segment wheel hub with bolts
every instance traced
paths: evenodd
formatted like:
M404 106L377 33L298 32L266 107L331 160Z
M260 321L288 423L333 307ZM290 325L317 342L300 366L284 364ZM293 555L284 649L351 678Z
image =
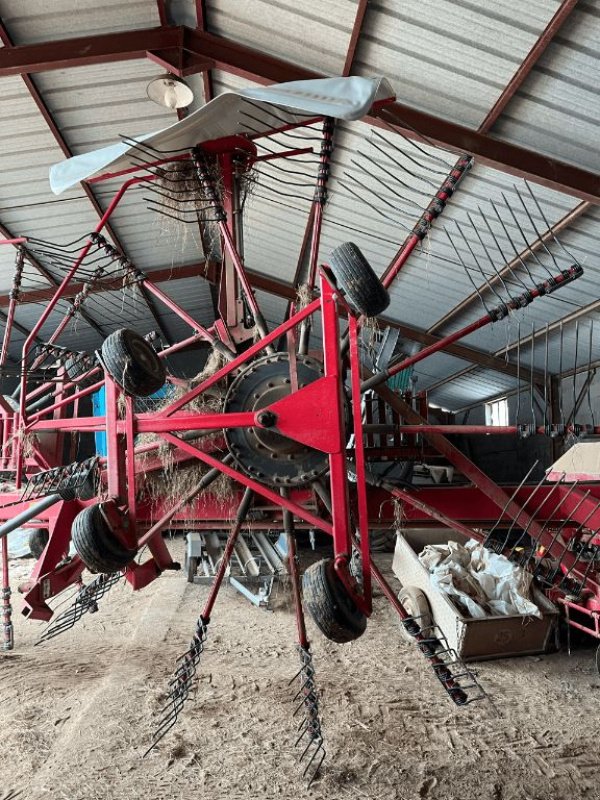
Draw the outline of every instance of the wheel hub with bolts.
M328 463L327 455L281 435L276 429L277 416L267 407L291 393L292 386L289 354L280 352L257 359L240 373L232 384L225 399L225 413L258 411L257 420L262 427L228 429L225 433L226 442L239 467L252 477L270 485L295 487L304 486L312 482L326 470ZM323 367L316 359L299 354L295 359L299 390L323 376Z

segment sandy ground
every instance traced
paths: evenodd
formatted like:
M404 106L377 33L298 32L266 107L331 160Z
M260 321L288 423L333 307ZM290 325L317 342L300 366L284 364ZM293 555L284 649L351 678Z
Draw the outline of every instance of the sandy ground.
M229 587L223 591L211 622L207 647L200 666L198 688L177 725L147 758L141 759L150 741L153 718L177 656L186 648L207 588L186 583L183 573L167 573L151 586L135 594L124 584L116 586L102 599L99 613L85 616L70 632L34 648L43 626L16 616L16 650L0 658L0 799L20 790L19 800L131 800L273 798L439 800L543 800L550 798L600 798L600 759L594 748L600 737L600 681L593 662L594 649L477 664L478 677L495 701L456 709L440 688L417 649L399 638L397 620L381 596L366 634L356 643L338 646L326 641L311 627L327 752L322 775L308 791L300 778L293 749L292 688L287 684L298 668L293 617L282 588L273 614L252 606ZM22 579L33 562L14 562L14 579Z

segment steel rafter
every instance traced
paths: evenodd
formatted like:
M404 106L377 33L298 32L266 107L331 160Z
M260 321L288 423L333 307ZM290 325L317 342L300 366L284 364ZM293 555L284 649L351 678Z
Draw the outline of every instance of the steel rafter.
M204 262L178 267L168 267L152 270L146 273L149 280L155 283L197 277L208 279L207 276L212 275L215 265ZM55 296L55 289L50 287L45 289L38 289L20 292L20 305L50 301ZM122 278L114 278L109 280L99 280L89 288L89 293L99 293L118 290L122 288ZM88 285L80 282L74 282L67 287L63 298L73 298ZM0 308L8 307L10 300L10 293L0 294Z
M205 0L196 0L196 9L197 29L205 32L207 29L207 19L206 4ZM203 70L202 75L204 96L205 102L209 102L214 97L214 93L212 77L210 70Z
M564 23L569 17L577 4L578 0L563 0L556 12L523 61L492 107L479 127L480 132L489 132L500 116L509 102L524 82L548 46L552 41Z
M21 77L29 93L42 115L52 134L63 153L68 157L72 155L49 110L30 76L24 72ZM34 268L42 274L51 285L57 287L60 282L27 251L27 258ZM102 337L106 336L105 332L96 320L81 307L78 314ZM7 51L13 47L12 39L4 23L0 19L0 39L4 45ZM83 188L87 196L94 201L96 210L100 210L89 187L82 183ZM0 230L6 238L12 238L6 228L0 225ZM68 303L72 304L72 300L69 299Z
M40 92L29 74L23 72L21 76L32 98L40 111L54 138L64 155L69 159L73 154ZM142 296L158 327L168 344L172 344L172 340L161 322L154 302L142 286ZM81 182L81 186L98 217L102 217L104 213L90 186L86 182ZM90 325L104 338L106 333L93 317L85 309L80 309L79 313L83 318ZM122 255L126 256L124 248L111 225L108 222L104 228ZM8 49L14 47L10 34L2 21L0 21L0 38Z
M243 76L262 84L327 77L321 73L306 69L220 36L199 30L175 26L144 29L48 42L0 49L0 76L35 72L145 57L148 51L179 47L223 70ZM461 153L466 152L477 156L482 162L510 173L528 177L539 183L595 203L600 202L600 177L593 173L508 142L497 140L491 136L399 103L393 103L379 110L377 117L366 118L373 124L381 124L381 119L399 127L407 136L419 138L424 136L437 144Z
M516 365L508 362L498 355L492 355L456 342L443 347L444 352L490 370L514 377L520 376L523 380L531 380L531 372L521 366L520 371ZM259 289L288 300L295 300L297 296L297 291L292 284L286 283L246 268L250 282L255 289ZM379 319L382 325L386 325L399 330L402 337L428 346L439 342L442 337L430 334L426 331L396 321L380 315ZM539 383L543 382L544 377L542 372L533 371L534 382Z
M346 58L342 72L342 76L350 76L362 30L369 0L358 0L356 12L347 50Z

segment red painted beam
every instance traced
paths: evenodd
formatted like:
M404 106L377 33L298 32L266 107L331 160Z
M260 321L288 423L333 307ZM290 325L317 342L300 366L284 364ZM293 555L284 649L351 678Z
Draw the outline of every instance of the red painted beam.
M359 0L358 3L353 26L350 37L344 66L342 72L342 76L349 76L351 72L364 22L369 0Z
M147 272L147 277L155 283L165 282L171 280L179 280L194 277L207 278L206 263L197 263L180 267L167 267ZM47 302L55 295L56 290L53 286L43 289L21 292L19 305ZM122 288L122 278L116 278L111 280L97 282L91 289L90 293L98 293L106 291L114 291ZM75 297L87 284L77 282L70 284L63 297L68 298ZM10 294L1 294L0 299L0 308L9 306Z
M143 58L148 50L162 49L181 45L182 31L181 27L158 27L146 29L141 29L39 43L32 45L23 45L0 49L0 76L17 75L25 73L33 73L102 63L106 63Z
M203 31L180 27L154 28L70 39L0 49L0 77L28 72L37 72L144 57L147 51L179 46L198 56L214 60L217 67L265 85L280 82L324 78L323 74L266 54L231 40ZM381 124L380 118L396 126L408 136L417 138L421 135L446 148L475 155L484 163L507 172L528 177L532 180L560 191L566 191L583 199L600 203L600 176L519 146L495 139L491 136L395 102L379 110L377 116L368 120L373 124Z

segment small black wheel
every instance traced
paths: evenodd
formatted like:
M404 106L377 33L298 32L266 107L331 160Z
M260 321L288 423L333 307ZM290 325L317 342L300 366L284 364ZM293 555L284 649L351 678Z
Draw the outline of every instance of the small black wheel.
M106 369L115 382L121 387L126 394L136 397L148 397L160 389L165 384L166 374L164 365L151 345L141 336L132 330L123 328L112 333L104 342L102 346L102 360Z
M598 674L600 674L600 645L599 645L596 651L595 658L595 663Z
M356 606L348 594L345 587L335 571L333 559L324 559L312 565L304 572L302 585L305 603L317 626L326 638L338 643L343 643L355 640L364 633L367 623L367 618Z
M407 586L402 588L398 595L398 599L408 613L414 620L424 634L429 637L432 633L433 617L427 597L423 591L414 586ZM400 630L404 640L414 643L414 637L402 622Z
M329 264L335 278L338 287L344 294L351 307L360 314L369 317L375 317L382 313L388 306L390 302L389 294L379 280L371 266L358 247L350 242L346 242L335 249L330 255Z
M28 542L29 547L32 554L36 559L40 558L49 540L49 531L45 528L38 528L40 529L35 529L30 532Z
M78 383L83 376L91 369L86 353L82 352L75 355L70 356L65 360L64 365L67 376L73 382Z
M73 544L79 556L91 572L100 573L111 573L121 570L131 562L136 554L136 550L129 549L116 538L102 512L103 503L99 503L85 508L75 517L72 527L72 538Z

